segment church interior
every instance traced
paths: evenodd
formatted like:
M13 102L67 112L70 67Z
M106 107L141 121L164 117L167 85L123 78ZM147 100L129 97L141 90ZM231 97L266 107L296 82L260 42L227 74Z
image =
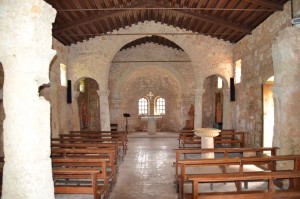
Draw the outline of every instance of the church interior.
M274 198L283 194L282 198L300 198L300 132L298 128L300 114L300 0L63 0L37 0L17 1L1 0L0 5L0 126L1 199L77 198L93 198L130 199L139 198L148 199L203 198L197 193L203 189L218 190L217 182L230 181L236 183L236 189L224 194L221 198L246 198L240 182L258 178L269 183L264 192L252 191L255 198ZM251 153L264 153L259 157L251 157L251 163L264 160L271 172L265 176L250 176L240 170L237 175L228 173L225 163L208 162L219 158L220 152L225 154L220 159L227 158L228 153L242 154L238 163L233 161L234 165L249 161ZM200 159L197 165L204 164L222 169L218 176L200 177L190 174L184 177L184 168L191 166L191 162L180 159L181 155ZM79 176L90 182L82 186L67 184ZM274 186L284 189L286 181L279 185L275 179L289 179L289 189L282 193ZM86 150L99 157L105 156L106 160L96 161L89 155L82 153ZM184 189L187 180L192 186L187 193ZM101 185L97 185L97 179L103 175L109 175L101 180ZM292 169L284 173L279 170L287 167ZM95 170L94 165L101 165L100 172ZM213 191L207 198L217 198ZM202 188L200 184L206 182L210 186ZM77 170L88 162L88 168ZM60 181L61 176L67 176L65 181ZM215 136L209 132L218 131ZM65 155L72 150L72 156ZM175 174L177 183L173 183ZM132 177L130 185L127 181Z

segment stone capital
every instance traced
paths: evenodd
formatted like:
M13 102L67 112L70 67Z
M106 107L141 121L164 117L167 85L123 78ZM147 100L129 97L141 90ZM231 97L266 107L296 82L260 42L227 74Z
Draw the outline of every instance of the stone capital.
M274 86L272 89L274 98L279 98L277 97L283 96L287 89L287 87L282 87Z
M74 98L78 98L80 93L80 91L73 91L72 94L73 99Z
M200 96L198 95L202 96L204 94L205 90L206 89L196 89L194 90L195 92L195 96Z
M227 97L228 96L230 96L230 89L226 88L224 88L222 89L223 95Z
M110 101L114 104L119 104L123 101L120 99L113 99Z
M98 92L99 97L106 96L108 97L110 93L110 91L108 90L101 90L99 91L98 89L97 94Z

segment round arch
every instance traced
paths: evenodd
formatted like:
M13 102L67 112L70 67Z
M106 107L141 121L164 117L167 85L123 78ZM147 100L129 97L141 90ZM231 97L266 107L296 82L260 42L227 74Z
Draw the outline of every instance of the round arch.
M120 98L120 93L122 86L123 83L130 78L131 75L140 70L142 70L146 68L151 68L160 70L166 72L169 76L174 77L180 87L179 90L181 94L186 91L182 88L186 88L187 86L185 81L184 80L177 71L173 70L169 68L165 68L157 66L145 65L143 66L137 66L133 67L128 70L120 77L113 92L112 93L113 97L118 98Z
M79 91L80 82L85 79L90 79L94 80L97 84L97 90L101 89L100 88L100 86L97 80L91 77L87 76L82 76L84 77L81 77L76 80L75 81L74 85L73 86L73 90L75 91Z
M116 46L112 49L111 50L111 54L114 56L110 56L108 61L109 61L107 66L106 67L106 74L105 76L106 78L104 87L106 88L108 87L109 75L111 64L117 53L125 46L129 43L142 38L146 36L144 35L132 35L125 37L127 39L120 42L118 44L118 46ZM197 76L196 70L196 66L191 60L191 56L189 52L193 50L190 45L183 45L186 43L183 41L180 42L178 38L171 36L173 35L161 35L164 39L168 40L176 45L180 47L187 56L191 62L193 74L194 81L196 82ZM178 32L178 30L168 26L161 24L154 23L155 25L153 26L158 26L160 27L155 27L159 30L166 29L171 29L168 31L174 31ZM125 30L123 30L115 31L120 33L125 32L129 32L133 31L138 27L134 25ZM144 24L151 24L153 27L152 22L144 22ZM148 28L142 30L142 32L145 31L147 32ZM188 31L182 30L180 31L184 32ZM140 29L139 32L141 31Z
M223 88L228 89L229 89L229 85L227 80L223 75L217 74L210 74L212 75L205 76L203 79L202 85L204 86L204 83L207 78L214 76L216 76L222 79L223 84Z

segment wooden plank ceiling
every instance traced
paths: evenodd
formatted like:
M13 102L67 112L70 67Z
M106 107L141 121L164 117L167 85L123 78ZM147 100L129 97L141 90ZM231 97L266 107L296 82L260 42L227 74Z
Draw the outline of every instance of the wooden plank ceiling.
M283 10L283 5L289 0L46 0L46 2L52 5L58 12L53 28L53 36L65 45L70 45L100 35L108 34L115 30L141 22L148 21L153 21L187 30L193 32L190 34L198 34L209 35L212 37L235 43L247 35L274 12ZM129 48L143 43L152 42L178 49L180 49L180 47L166 39L161 35L158 34L150 37L145 37L125 45L123 49Z

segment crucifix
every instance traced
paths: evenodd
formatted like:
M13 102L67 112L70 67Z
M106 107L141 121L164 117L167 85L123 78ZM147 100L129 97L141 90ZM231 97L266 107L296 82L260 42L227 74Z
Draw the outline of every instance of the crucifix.
M153 96L154 96L150 90L149 94L146 95L150 98L150 99L151 101Z

